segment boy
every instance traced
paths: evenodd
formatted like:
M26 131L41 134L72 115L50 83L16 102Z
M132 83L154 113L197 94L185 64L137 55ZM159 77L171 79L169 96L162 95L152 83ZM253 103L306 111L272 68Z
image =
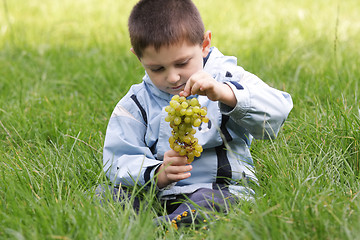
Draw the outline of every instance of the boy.
M275 138L281 126L287 117L292 107L292 101L289 94L269 87L257 77L237 65L236 58L222 55L219 50L211 46L211 31L205 32L204 25L196 6L189 0L141 0L134 7L129 18L129 31L132 47L131 51L136 55L145 70L145 76L140 84L133 85L129 91L116 106L109 121L103 151L104 170L108 178L117 186L122 186L113 190L124 197L123 186L153 184L157 187L159 199L167 203L166 209L169 215L159 218L178 221L197 205L206 208L218 211L227 204L234 202L235 196L245 199L251 199L254 193L245 183L257 182L249 149L253 137L260 139ZM191 164L187 164L187 159L170 148L168 140L171 134L171 128L164 119L167 114L164 109L175 94L187 97L198 97L201 106L207 106L209 123L202 123L195 135L204 149L201 156L195 159ZM180 204L173 204L185 198L191 201Z

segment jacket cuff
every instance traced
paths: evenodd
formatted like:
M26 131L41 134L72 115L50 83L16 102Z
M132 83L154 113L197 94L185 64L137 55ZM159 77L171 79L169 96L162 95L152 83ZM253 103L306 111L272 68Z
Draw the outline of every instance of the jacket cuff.
M154 179L155 173L157 169L161 164L159 162L159 164L152 166L147 167L144 173L144 180L145 184L149 182L150 180L151 182L151 184L156 184Z
M157 185L156 187L157 192L158 191L162 191L169 190L170 189L176 185L176 182L174 182L162 188L159 188Z
M243 118L245 116L249 109L251 105L250 98L250 93L247 87L240 84L241 83L229 81L228 82L224 82L224 84L227 84L232 90L235 96L237 101L236 105L233 109L227 105L220 102L219 103L219 107L222 114L227 115L232 115L236 114L237 116L235 117L239 118Z
M156 173L157 169L162 165L160 164L153 166L150 174L151 176L150 181L151 179L151 184L155 186L157 191L161 191L168 190L177 184L175 183L177 182L174 182L162 188L159 188L157 185L156 177Z

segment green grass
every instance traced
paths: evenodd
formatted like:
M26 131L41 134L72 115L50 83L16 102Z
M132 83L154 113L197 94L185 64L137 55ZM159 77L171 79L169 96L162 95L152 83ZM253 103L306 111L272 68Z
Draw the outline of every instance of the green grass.
M211 223L209 230L190 228L166 232L166 226L155 228L151 223L158 205L153 200L153 193L146 194L142 212L137 216L128 204L106 203L102 205L92 200L92 193L98 184L106 181L102 169L102 148L107 122L115 104L127 91L132 84L140 81L144 71L131 53L126 24L129 11L136 1L84 0L74 1L2 0L0 7L0 239L235 239L360 239L360 193L359 182L360 115L359 78L360 7L357 0L335 1L286 1L280 0L256 1L196 1L207 28L213 31L213 44L224 53L237 56L240 65L259 76L271 86L292 93L294 108L276 141L255 141L252 150L260 185L257 189L255 204L243 203L231 206L232 211L226 216L218 214L219 220Z

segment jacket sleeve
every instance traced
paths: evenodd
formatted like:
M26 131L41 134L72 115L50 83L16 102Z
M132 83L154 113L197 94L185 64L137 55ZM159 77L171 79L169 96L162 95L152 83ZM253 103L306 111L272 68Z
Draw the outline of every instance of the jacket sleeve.
M145 143L146 124L133 115L118 103L108 123L105 139L103 153L103 164L106 175L115 186L121 184L126 186L143 185L153 178L156 167L160 165L161 162L155 158L150 149Z
M230 68L230 71L226 71L224 83L229 85L233 91L237 100L236 106L233 109L226 105L220 103L219 106L222 113L226 115L229 115L232 120L246 129L254 138L261 139L275 138L279 132L280 128L286 119L293 106L292 97L287 93L270 87L255 75L248 72L238 66Z

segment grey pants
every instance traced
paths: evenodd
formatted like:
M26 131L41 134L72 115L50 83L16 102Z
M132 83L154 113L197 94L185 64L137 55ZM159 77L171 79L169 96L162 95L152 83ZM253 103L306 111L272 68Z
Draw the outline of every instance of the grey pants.
M227 188L222 188L212 189L202 188L190 194L179 195L174 199L161 201L167 215L157 217L154 221L157 225L163 222L173 221L173 220L191 223L192 222L197 222L205 218L206 212L226 212L229 205L235 202L235 197L231 194ZM113 200L118 202L131 200L134 210L138 213L140 206L140 197L131 195L131 191L123 188L99 186L96 191L96 195L104 199L104 195L106 191L110 190L110 193Z

